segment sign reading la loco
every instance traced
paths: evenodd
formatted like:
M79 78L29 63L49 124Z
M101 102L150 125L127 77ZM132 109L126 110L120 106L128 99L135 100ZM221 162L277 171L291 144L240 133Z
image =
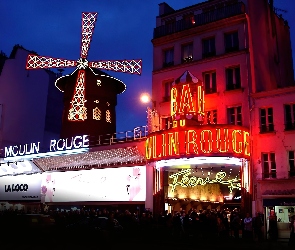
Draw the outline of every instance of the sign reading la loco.
M233 156L241 158L249 158L250 154L250 142L249 131L244 127L232 125L222 125L218 124L216 125L204 125L192 127L185 127L187 126L173 128L168 130L158 131L149 135L146 141L145 149L146 153L146 160L151 161L174 158L190 156L221 156L219 155L228 156Z
M40 186L41 188L42 174L37 174L27 175L5 176L0 177L0 201L14 201L29 200L33 200L40 201L41 199L41 195Z

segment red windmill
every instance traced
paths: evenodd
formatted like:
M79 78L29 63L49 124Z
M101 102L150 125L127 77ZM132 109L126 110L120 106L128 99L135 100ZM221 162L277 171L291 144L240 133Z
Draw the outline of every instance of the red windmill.
M126 88L125 84L121 81L103 72L99 69L135 74L141 75L142 60L105 60L88 62L87 58L94 29L97 18L97 13L85 12L82 15L82 25L81 48L80 57L77 61L36 55L32 54L28 55L26 69L60 68L77 67L72 74L58 78L55 83L56 87L64 93L64 108L62 122L61 138L67 138L78 135L87 134L93 136L97 136L105 134L111 134L116 132L116 122L115 107L117 104L117 95L123 92Z

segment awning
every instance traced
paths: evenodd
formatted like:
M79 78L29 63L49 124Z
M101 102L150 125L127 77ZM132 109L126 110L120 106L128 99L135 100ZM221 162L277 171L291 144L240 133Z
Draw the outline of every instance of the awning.
M29 174L39 173L42 172L32 161L28 160L24 160L22 161L10 162L6 162L0 163L0 176L12 175Z
M295 206L295 197L291 198L290 197L286 198L271 198L267 199L263 198L263 206L267 207L270 206Z
M112 167L131 165L145 165L146 161L145 157L141 151L140 151L136 145L131 147L119 148L115 148L107 150L103 150L83 153L71 155L55 156L50 157L40 158L33 159L33 161L38 167L44 171L57 170L77 170L97 168Z

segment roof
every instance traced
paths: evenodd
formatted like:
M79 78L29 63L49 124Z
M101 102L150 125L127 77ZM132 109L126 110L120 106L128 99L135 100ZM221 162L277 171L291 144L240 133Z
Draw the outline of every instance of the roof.
M191 83L195 83L202 82L190 72L188 71L186 71L171 84L173 85L178 84Z

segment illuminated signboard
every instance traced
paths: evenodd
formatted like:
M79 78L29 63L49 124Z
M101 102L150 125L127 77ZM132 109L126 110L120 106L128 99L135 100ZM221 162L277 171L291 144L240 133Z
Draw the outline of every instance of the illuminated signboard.
M89 147L89 135L85 135L81 136L77 136L69 138L56 140L55 139L51 140L50 139L50 144L49 146L50 152L61 151L76 149ZM40 142L36 142L38 143L32 143L28 144L5 147L5 157L14 157L28 155L35 154L39 154L40 152Z
M225 199L233 199L235 194L241 189L241 180L239 175L230 177L230 175L223 171L218 171L206 176L202 175L200 172L196 172L190 168L182 169L177 172L168 171L168 193L167 197L172 198L187 199L216 202L224 202ZM185 167L190 167L188 166L182 166Z
M0 177L0 200L5 201L12 201L33 200L40 201L41 197L40 193L41 181L41 174L37 173L38 174L26 175L6 176Z
M62 202L85 201L145 201L146 197L146 166L136 166L134 167L109 168L103 169L83 170L77 171L55 172L46 172L42 174L41 193L41 202Z
M204 117L204 89L202 81L197 78L188 71L186 71L183 75L176 79L172 85L171 92L171 107L170 105L171 113L171 117L175 120L185 120L183 119L195 120L202 124Z
M158 131L149 135L146 141L145 150L147 161L153 161L165 159L198 156L229 156L243 158L249 158L250 154L250 142L249 131L244 127L232 125L221 125L203 125L191 127L181 127L173 128L168 130Z

